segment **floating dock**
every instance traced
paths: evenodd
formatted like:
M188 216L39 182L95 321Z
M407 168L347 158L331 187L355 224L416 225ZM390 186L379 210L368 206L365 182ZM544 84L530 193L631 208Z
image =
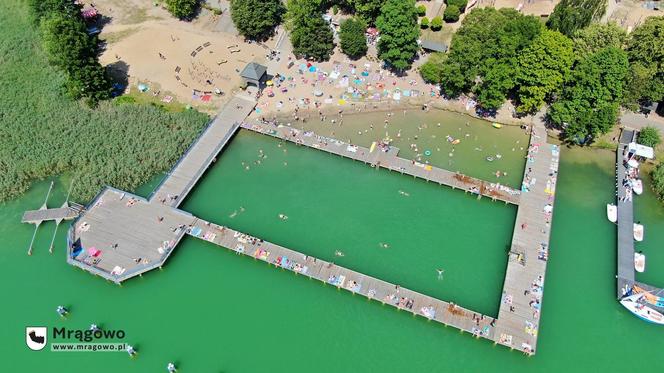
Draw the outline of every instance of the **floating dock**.
M633 224L634 226L634 217L633 198L625 198L627 195L627 188L622 181L627 178L627 169L624 164L624 159L623 155L629 143L636 142L638 133L630 129L624 129L620 135L619 144L616 153L616 203L618 211L617 232L617 273L616 277L617 283L617 299L621 299L635 285L649 292L657 294L661 294L664 290L651 285L646 284L636 281L635 272L634 257L635 249ZM664 308L649 304L648 306L656 309L661 312L664 311Z
M559 154L557 146L547 144L545 128L541 122L534 123L522 191L476 179L398 157L398 148L382 147L372 152L368 149L304 133L292 135L290 128L253 127L249 129L381 167L519 206L498 318L494 318L363 274L200 219L178 208L182 201L236 132L256 103L237 97L231 100L177 163L148 199L108 187L101 191L72 225L67 236L67 261L71 264L113 282L118 283L163 266L184 235L191 235L237 252L376 300L493 341L528 354L534 354L536 343L542 297Z

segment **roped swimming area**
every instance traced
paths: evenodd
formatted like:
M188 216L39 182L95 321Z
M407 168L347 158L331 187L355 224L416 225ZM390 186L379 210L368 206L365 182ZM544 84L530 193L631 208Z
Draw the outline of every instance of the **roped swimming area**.
M245 128L324 151L363 161L368 164L463 190L467 192L518 205L518 209L498 317L493 318L363 274L200 219L177 208L254 108L255 102L243 97L234 97L213 120L148 199L108 187L99 194L72 225L68 233L68 263L113 282L118 283L162 266L185 235L193 236L265 262L428 318L529 354L535 354L537 339L557 175L559 147L547 143L545 128L541 121L536 121L530 128L530 144L521 191L397 157L398 150L385 144L376 144L368 149L307 133L293 132L291 128L273 127L268 124L243 124Z

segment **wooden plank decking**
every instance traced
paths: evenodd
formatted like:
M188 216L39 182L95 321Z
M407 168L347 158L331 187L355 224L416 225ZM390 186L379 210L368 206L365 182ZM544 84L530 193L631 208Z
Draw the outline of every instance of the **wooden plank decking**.
M24 223L30 223L34 224L39 223L44 221L59 220L70 220L75 218L81 213L81 209L74 206L67 207L44 209L26 211L23 216L21 222Z
M443 324L452 326L472 334L477 337L482 337L490 340L494 340L494 319L467 309L361 273L320 259L297 252L226 227L197 219L187 233L193 236L231 250L236 253L264 261L278 268L283 268L296 273L380 302Z
M625 294L625 290L631 287L635 281L633 225L634 221L633 212L633 202L631 198L629 200L625 199L626 193L626 186L621 182L626 178L627 170L623 162L623 151L632 140L635 135L634 131L625 129L621 134L618 148L616 156L616 185L617 191L616 202L618 211L617 232L617 298L621 298Z
M254 108L256 102L237 96L230 100L183 156L176 164L150 198L161 201L173 207L179 206L186 196L215 159L218 154L233 136L241 123Z
M525 170L520 205L518 209L506 273L494 341L507 346L521 350L525 353L534 354L536 348L547 261L549 249L549 241L559 159L559 148L555 145L548 144L545 127L542 122L536 120L532 130L528 158Z
M311 132L304 132L287 126L267 124L258 122L253 124L243 123L243 128L316 149L347 158L363 162L374 167L381 167L443 185L448 186L509 203L519 205L520 191L500 184L488 182L429 165L398 157L399 148L389 147L385 151L377 146L372 152L371 149L346 143L339 140L321 136Z

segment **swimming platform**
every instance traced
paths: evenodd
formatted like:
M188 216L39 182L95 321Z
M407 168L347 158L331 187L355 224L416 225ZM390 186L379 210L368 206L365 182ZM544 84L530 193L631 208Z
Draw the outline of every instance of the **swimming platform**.
M235 96L227 103L147 199L110 187L103 189L72 224L67 235L67 263L118 284L154 269L161 268L186 234L268 263L413 313L531 355L535 353L537 341L542 297L557 173L559 150L557 146L548 144L544 125L539 119L532 124L529 152L521 191L399 158L397 148L376 151L347 144L337 145L337 140L327 139L321 143L320 136L311 135L312 141L298 140L288 129L262 127L249 129L350 158L361 160L366 163L473 193L517 205L518 209L498 316L494 318L334 264L200 219L178 207L240 127L256 104L249 98ZM321 146L329 140L335 145Z

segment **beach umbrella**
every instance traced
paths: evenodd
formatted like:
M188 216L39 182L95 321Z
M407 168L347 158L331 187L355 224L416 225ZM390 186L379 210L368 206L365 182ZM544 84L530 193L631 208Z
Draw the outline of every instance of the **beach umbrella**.
M267 86L271 86L273 85L273 81L271 80L269 80L266 82Z

